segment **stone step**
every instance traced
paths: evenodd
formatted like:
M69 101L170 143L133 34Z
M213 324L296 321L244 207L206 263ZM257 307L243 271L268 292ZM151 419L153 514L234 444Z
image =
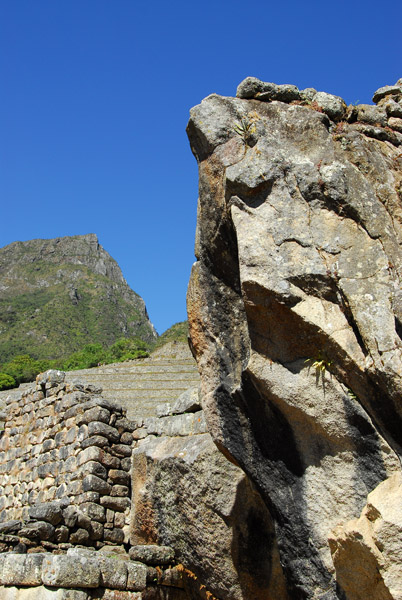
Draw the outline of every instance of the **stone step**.
M99 374L109 374L118 373L124 375L150 373L150 374L173 373L199 373L196 367L190 363L176 364L154 364L150 363L144 364L127 365L126 363L120 363L121 367L118 363L113 365L94 367L90 369L70 371L71 375L76 374L90 375Z
M90 374L86 375L81 375L77 377L68 375L65 381L82 381L102 384L102 381L106 387L122 387L126 386L130 388L149 387L157 386L161 387L165 385L170 388L176 381L180 387L187 384L191 386L191 383L199 379L192 374L174 374L170 377L166 377L166 375L159 377L155 376L151 377L150 376L142 377L130 375L130 377L120 376L117 374L113 374L112 376L103 374Z
M106 372L95 369L86 372L72 371L68 373L68 378L69 380L75 377L103 377L111 381L115 378L118 378L129 381L135 379L161 379L170 380L176 378L198 378L198 372L193 370L171 370L167 371L163 370L156 371L146 370L147 371L139 370L136 372L127 372L118 370L111 372Z

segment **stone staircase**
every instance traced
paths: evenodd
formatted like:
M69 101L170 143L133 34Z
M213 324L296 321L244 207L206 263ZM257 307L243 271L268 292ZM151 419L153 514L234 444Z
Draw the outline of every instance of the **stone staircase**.
M88 369L67 372L65 381L94 385L102 388L102 396L109 400L119 402L127 411L127 417L131 419L156 416L156 407L161 404L172 404L186 389L199 386L199 376L196 364L186 343L178 342L171 342L156 351L148 358L106 365Z

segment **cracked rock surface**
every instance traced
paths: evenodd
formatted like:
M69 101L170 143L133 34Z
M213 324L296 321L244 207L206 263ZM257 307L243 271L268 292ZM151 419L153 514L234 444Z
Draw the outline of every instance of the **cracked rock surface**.
M373 97L379 106L346 107L342 99L286 89L249 78L239 86L237 99L211 95L191 111L188 133L192 149L199 164L199 196L196 255L188 291L188 309L192 344L201 373L203 403L209 430L221 451L251 477L275 524L274 547L278 549L287 589L275 598L336 600L354 598L349 589L360 584L341 577L333 560L328 540L332 531L359 517L370 492L400 469L399 458L402 446L402 294L400 285L402 229L402 157L399 134L390 128L402 102L402 82L383 88Z

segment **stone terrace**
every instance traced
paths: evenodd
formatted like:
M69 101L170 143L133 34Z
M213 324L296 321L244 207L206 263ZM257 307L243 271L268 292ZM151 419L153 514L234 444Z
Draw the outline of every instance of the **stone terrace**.
M155 416L157 405L172 403L186 390L199 385L199 376L196 364L186 343L171 342L154 352L149 358L107 365L84 370L66 372L66 382L77 382L98 386L102 388L102 396L108 400L117 401L127 412L127 418L134 419Z

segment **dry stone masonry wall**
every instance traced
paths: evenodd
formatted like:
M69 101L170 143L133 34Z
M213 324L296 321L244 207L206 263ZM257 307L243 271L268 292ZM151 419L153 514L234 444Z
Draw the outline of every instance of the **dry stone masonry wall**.
M130 480L132 433L137 425L126 419L120 407L102 398L93 386L70 385L64 382L64 372L50 371L37 379L36 386L23 392L19 399L11 398L6 405L7 419L0 441L0 508L0 530L4 533L17 532L33 544L37 542L83 544L99 547L104 543L121 543L127 541L130 509Z

